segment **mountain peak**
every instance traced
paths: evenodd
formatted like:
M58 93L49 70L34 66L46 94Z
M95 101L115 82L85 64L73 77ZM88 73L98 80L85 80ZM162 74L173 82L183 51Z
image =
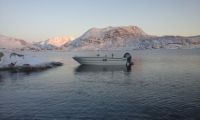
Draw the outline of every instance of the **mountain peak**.
M46 40L35 43L36 46L38 46L42 49L47 50L51 50L60 48L64 45L71 43L71 41L75 38L73 38L69 36L60 36L56 37L53 37Z
M143 30L136 26L122 26L116 27L108 26L110 27L100 28L92 28L90 29L79 38L85 39L91 37L103 37L106 33L106 35L110 35L114 34L115 35L119 34L119 36L122 35L129 35L137 37L146 36L148 35L143 31Z
M48 39L48 44L55 45L53 46L60 47L65 44L72 41L74 39L72 37L68 36L61 36L59 37L55 37Z
M69 45L71 46L78 47L85 46L89 46L90 44L94 44L98 46L103 47L108 46L112 44L116 44L116 46L123 46L125 40L133 38L134 39L144 38L148 36L143 30L136 26L122 26L116 27L108 26L110 27L100 28L92 28L90 29L81 36L75 40Z

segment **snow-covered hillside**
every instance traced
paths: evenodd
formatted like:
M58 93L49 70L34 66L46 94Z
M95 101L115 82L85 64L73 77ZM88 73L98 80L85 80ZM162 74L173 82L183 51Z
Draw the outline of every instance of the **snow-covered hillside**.
M24 40L15 38L9 37L2 35L0 35L0 48L15 49L28 49L35 48L35 46L34 46L30 43Z
M173 49L184 48L182 49L189 48L200 48L200 37L198 36L191 37L173 36L154 36L146 34L143 30L136 26L123 26L121 27L109 27L100 29L98 28L93 28L89 30L81 36L73 41L67 46L68 50L103 50L120 50L125 49L123 50L143 49L157 49L161 48L168 49Z
M63 45L68 44L73 40L73 38L68 36L64 36L60 37L57 37L51 38L47 40L42 41L34 43L34 45L35 45L41 48L41 49L50 50L58 49L62 47Z
M61 47L62 45L70 43L73 39L72 37L66 36L61 36L63 37L58 37L50 38L48 41L48 43L57 47Z
M122 26L120 27L116 27L96 28L92 28L90 29L77 39L73 40L73 38L68 36L50 38L50 39L39 42L31 43L27 42L23 40L10 37L5 37L7 36L0 35L0 48L16 49L25 50L62 50L97 50L123 50L144 49L183 49L200 48L200 36L182 37L184 36L154 36L146 34L142 29L136 26Z
M126 46L126 40L127 40L131 38L137 39L150 37L146 33L142 31L139 27L135 26L123 26L121 27L110 27L99 29L101 28L93 28L89 30L81 36L75 40L69 45L69 49L87 49L91 50L95 49L95 50L99 49L112 48L122 48Z
M3 36L5 35L0 35L0 48L11 49L16 50L14 49L23 50L50 50L61 49L64 45L68 45L73 39L72 37L66 36L50 38L50 39L38 42L35 42L31 43L24 40L11 37Z
M36 46L42 50L52 50L57 49L57 47L51 44L49 44L49 40L43 40L45 41L35 42L34 41L33 45Z

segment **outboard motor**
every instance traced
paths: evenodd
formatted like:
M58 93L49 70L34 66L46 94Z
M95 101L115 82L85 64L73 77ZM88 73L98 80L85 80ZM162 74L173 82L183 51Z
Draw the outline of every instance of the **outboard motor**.
M127 60L126 65L127 70L130 71L131 69L132 64L133 66L132 58L131 54L127 52L127 53L124 54L124 58L128 59Z

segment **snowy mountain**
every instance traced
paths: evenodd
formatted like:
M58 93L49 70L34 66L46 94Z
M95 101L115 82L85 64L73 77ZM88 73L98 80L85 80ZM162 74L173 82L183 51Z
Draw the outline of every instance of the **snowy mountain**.
M34 46L30 43L29 43L24 40L10 37L2 35L0 35L0 48L15 49L33 49L36 47Z
M36 46L42 50L52 50L57 49L57 47L53 45L49 44L49 40L43 40L45 41L35 42L34 41L33 45Z
M63 45L68 44L73 40L73 38L68 36L63 36L61 37L57 37L51 38L47 40L34 43L34 45L35 45L41 48L41 49L50 50L58 49L62 47Z
M70 43L73 39L72 37L67 36L63 36L61 37L57 37L51 38L48 40L48 44L49 44L53 45L57 47L61 47L62 45Z
M12 49L15 50L13 49L26 50L52 50L59 49L63 47L63 45L66 45L70 43L73 39L74 38L66 36L58 37L50 38L50 39L38 42L36 42L30 43L24 40L15 38L2 35L0 35L0 48Z
M24 40L14 38L1 35L0 36L0 48L16 49L25 50L55 50L59 49L66 50L123 50L144 49L183 49L200 48L200 35L198 36L185 37L181 36L154 36L146 34L143 30L136 26L123 26L119 27L114 27L98 28L94 28L90 29L77 39L73 40L73 38L67 36L50 38L50 39L44 41L32 43L27 42Z
M100 29L98 28L93 28L89 30L81 36L73 41L67 46L68 50L119 50L126 49L124 50L143 49L157 49L161 48L166 49L190 48L200 48L200 37L198 36L191 37L173 36L154 36L146 34L143 30L136 26L123 26L121 27L109 27Z

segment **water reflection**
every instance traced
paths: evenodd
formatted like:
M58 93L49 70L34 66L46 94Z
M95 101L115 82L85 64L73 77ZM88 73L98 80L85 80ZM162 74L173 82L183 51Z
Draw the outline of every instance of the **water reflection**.
M5 78L6 79L8 80L6 81L11 80L15 80L13 81L18 80L22 80L25 76L29 76L30 74L31 73L26 73L22 72L24 73L20 72L21 73L15 72L4 71L2 72L1 70L0 75L0 82L3 82Z
M75 72L110 72L119 71L123 71L127 72L127 70L126 66L105 66L91 65L82 65L78 66L76 69L75 67Z
M0 73L0 83L1 81L2 79L3 81L3 77Z
M31 72L19 72L5 71L0 71L0 82L3 82L5 80L3 79L14 80L20 80L24 79L24 77L28 76L28 77L36 75L43 74L44 71L37 72L39 71Z

